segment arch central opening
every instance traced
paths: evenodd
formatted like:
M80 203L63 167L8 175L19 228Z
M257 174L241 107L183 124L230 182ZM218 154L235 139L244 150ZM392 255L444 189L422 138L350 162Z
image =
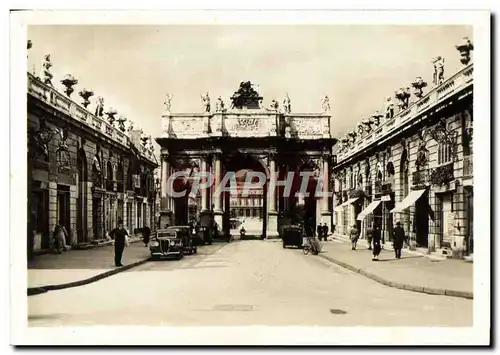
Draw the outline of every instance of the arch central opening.
M227 178L223 199L223 226L225 233L230 234L235 238L239 238L241 229L244 228L247 237L252 238L262 238L265 234L266 227L267 189L269 174L267 167L260 159L249 154L239 153L227 157L224 166L224 172Z

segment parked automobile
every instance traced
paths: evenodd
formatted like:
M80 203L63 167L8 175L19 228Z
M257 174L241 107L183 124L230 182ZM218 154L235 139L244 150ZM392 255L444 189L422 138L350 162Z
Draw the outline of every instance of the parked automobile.
M152 259L158 259L173 256L180 260L184 255L184 250L183 239L179 233L175 230L166 229L162 229L157 231L151 239L150 244L150 251Z
M184 254L192 254L197 253L197 243L193 242L192 227L190 226L187 225L183 226L171 226L166 229L168 231L173 231L180 237L182 241Z
M295 246L298 248L302 248L303 244L303 238L305 234L304 232L304 228L298 225L288 225L290 226L285 226L283 229L282 238L283 244L283 248L286 248L288 246Z

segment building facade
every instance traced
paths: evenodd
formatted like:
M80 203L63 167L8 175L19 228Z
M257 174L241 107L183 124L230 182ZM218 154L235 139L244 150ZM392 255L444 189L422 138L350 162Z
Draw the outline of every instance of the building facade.
M106 238L109 231L116 227L118 219L123 219L125 225L132 234L139 228L155 226L154 214L155 194L153 170L158 166L150 139L131 125L125 130L125 120L122 116L115 120L116 111L110 109L104 114L103 99L99 99L94 110L90 111L89 92L84 89L80 92L84 102L80 105L71 99L72 87L78 81L66 78L61 82L67 87L64 94L55 89L50 71L50 56L40 78L28 73L27 113L28 117L28 178L28 221L35 233L32 246L34 250L52 248L52 235L57 223L64 225L69 233L67 244L72 245L83 244Z
M473 69L469 54L473 45L456 46L462 54L463 68L449 78L444 78L441 67L435 63L434 83L426 94L422 90L428 85L418 77L412 85L416 91L412 96L407 88L396 92L397 105L392 105L392 98L387 99L385 112L381 114L376 113L370 118L358 124L356 128L340 139L336 148L337 164L334 169L335 185L335 219L338 233L346 234L354 224L363 236L369 225L380 226L385 243L392 239L392 230L397 222L401 223L410 240L411 247L458 257L473 253Z
M208 94L204 100L203 113L176 114L170 113L170 104L167 100L165 113L163 117L163 135L155 140L161 145L162 183L161 224L184 224L195 220L213 230L215 226L226 235L231 233L231 219L245 220L244 226L248 233L261 237L274 237L279 235L279 226L300 220L313 229L321 220L331 224L331 198L315 198L314 191L320 174L328 181L331 174L331 149L335 142L330 133L330 115L328 110L315 114L301 114L291 113L288 96L284 101L283 110L274 99L270 108L262 108L262 98L253 88L250 82L243 82L238 90L231 99L233 105L226 109L221 97L217 102L215 110L211 110ZM203 190L196 196L175 198L168 194L169 177L175 172L181 170L189 172L198 171L211 172L215 180L212 188ZM244 181L248 171L257 171L266 175L266 181L262 188L250 191L250 196L242 196L236 187L219 195L215 194L216 188L228 173L234 173L239 187ZM309 171L312 177L308 183L309 198L301 199L294 195L300 186L298 178L300 171ZM284 187L270 188L270 180L285 181L289 172L296 172L291 194L284 194ZM192 181L188 178L175 181L179 189L191 189ZM322 187L328 191L328 182Z

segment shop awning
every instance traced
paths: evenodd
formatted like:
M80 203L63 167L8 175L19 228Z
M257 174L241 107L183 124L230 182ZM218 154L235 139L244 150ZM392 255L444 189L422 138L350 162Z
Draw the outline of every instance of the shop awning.
M402 201L397 203L394 209L391 210L390 213L394 213L401 212L406 209L408 208L414 203L424 194L425 190L426 189L423 189L419 190L415 190L410 192Z
M357 219L357 220L361 221L374 211L381 202L381 200L376 200L378 201L373 201L362 211L358 214Z
M359 199L359 197L354 197L356 198L351 198L347 200L347 201L336 207L334 209L335 212L338 212L342 210L342 208L348 206L348 205L353 203Z

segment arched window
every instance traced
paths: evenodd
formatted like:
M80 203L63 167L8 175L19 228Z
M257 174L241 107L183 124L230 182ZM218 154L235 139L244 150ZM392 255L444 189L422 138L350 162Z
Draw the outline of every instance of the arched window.
M107 162L107 167L106 176L107 180L112 181L114 180L114 173L112 165L110 161Z
M91 177L92 181L95 186L101 187L102 183L101 176L101 167L100 162L97 156L95 156L93 160L92 169L92 173Z
M409 191L409 173L408 169L409 165L408 158L407 150L405 149L402 154L401 156L400 167L400 184L402 188L403 196L404 197L408 195Z

